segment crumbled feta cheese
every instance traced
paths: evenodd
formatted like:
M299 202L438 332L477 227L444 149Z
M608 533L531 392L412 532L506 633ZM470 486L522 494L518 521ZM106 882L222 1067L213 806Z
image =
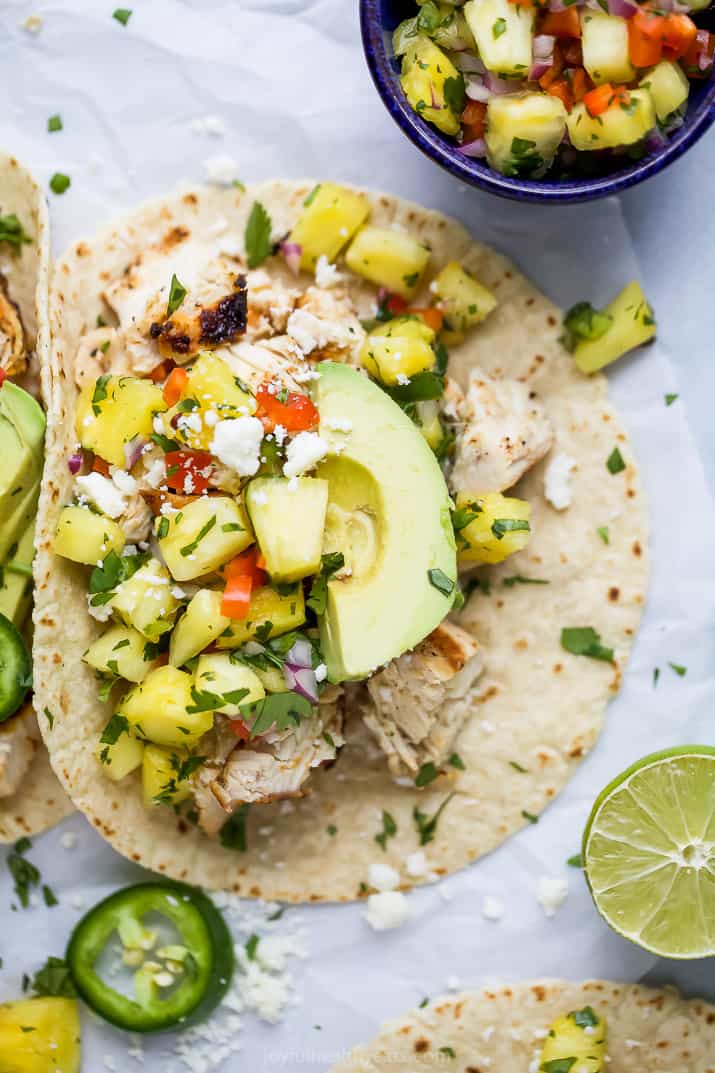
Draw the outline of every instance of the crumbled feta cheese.
M370 865L368 869L368 882L371 887L382 892L395 890L399 886L400 876L396 869L387 864L378 862Z
M137 481L125 470L115 466L110 466L110 475L114 484L122 494L129 496L135 494L138 489Z
M287 325L287 332L295 341L297 345L304 354L308 354L318 347L325 345L323 324L319 318L309 311L304 309L296 309L290 315Z
M288 435L288 430L283 426L278 424L274 427L273 436L277 445L282 446Z
M103 513L113 519L118 517L124 512L126 505L126 498L112 480L97 472L93 472L83 476L77 476L76 485L84 496L91 502Z
M283 472L286 477L294 477L314 467L328 452L328 445L324 439L316 433L308 432L301 432L287 446L286 455L287 460L283 467Z
M405 862L405 867L408 875L412 877L420 877L425 875L427 869L426 858L424 852L420 850L408 855Z
M91 602L91 595L87 595L87 600L88 612L90 616L100 623L106 623L111 617L112 613L112 609L109 603L94 606Z
M63 849L69 851L76 847L78 840L77 834L73 832L66 832L61 835L60 842Z
M408 919L410 915L410 907L405 895L397 891L386 891L370 895L367 900L367 909L363 916L372 928L377 931L390 930L402 926Z
M327 289L334 285L342 280L342 275L337 269L335 265L330 263L326 255L323 254L318 258L315 269L315 280L318 287Z
M505 909L501 900L493 896L485 896L482 901L481 910L482 915L485 919L496 922L502 919L504 915Z
M537 900L544 910L546 917L553 917L564 902L568 895L568 880L561 878L542 877L537 881L536 896Z
M203 165L206 176L209 182L221 186L230 186L236 178L238 173L238 166L234 158L227 154L216 154L205 159Z
M544 493L546 498L556 510L565 510L572 504L572 491L570 481L572 472L576 465L576 461L563 452L558 452L548 463L544 475Z
M318 683L325 681L328 673L326 664L321 663L315 668L314 672L316 680Z
M42 30L44 23L43 17L37 14L33 14L28 16L19 26L28 33L34 35L38 35Z
M400 372L399 374L398 372L396 378L398 385L403 386L409 385L410 381L410 377Z
M264 432L262 422L254 417L240 417L221 421L215 426L211 451L223 463L234 470L241 476L254 476L260 465L260 449Z
M151 488L157 488L164 482L166 470L164 459L158 457L151 462L144 476L145 481Z
M213 411L209 410L204 415L204 422L207 427L214 427L217 423L219 418L217 413Z
M223 137L226 132L224 121L220 116L214 115L205 115L207 116L194 118L190 123L190 128L192 132L197 134L216 137Z

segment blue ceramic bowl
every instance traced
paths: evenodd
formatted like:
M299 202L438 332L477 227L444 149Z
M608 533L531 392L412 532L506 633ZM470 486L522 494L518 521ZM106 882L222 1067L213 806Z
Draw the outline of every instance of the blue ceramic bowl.
M629 161L619 168L594 177L534 181L506 177L493 170L483 161L466 157L458 152L454 143L425 121L408 105L399 84L399 62L393 55L391 40L393 30L404 18L411 17L416 11L415 0L360 0L361 25L364 49L372 77L386 107L400 128L422 152L463 182L511 199L544 203L571 203L590 200L615 194L658 173L695 143L715 120L715 77L692 81L685 123L671 136L663 147L634 162ZM698 24L712 31L715 27L715 9L696 15Z

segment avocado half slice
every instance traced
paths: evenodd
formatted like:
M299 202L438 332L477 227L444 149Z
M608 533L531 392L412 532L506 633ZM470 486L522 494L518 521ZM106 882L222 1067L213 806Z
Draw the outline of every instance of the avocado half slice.
M8 473L18 465L18 460L22 459L22 476L11 484L9 498L2 500L0 512L0 562L4 561L13 545L17 543L35 515L43 462L45 425L44 411L30 394L10 381L5 381L0 388L0 425L8 435L4 440L0 437L5 468Z
M457 570L448 488L434 454L412 421L383 390L353 368L328 361L319 365L313 394L320 414L320 433L331 449L316 475L330 482L324 550L343 552L346 568L329 581L327 610L320 622L321 645L331 682L365 678L393 658L414 647L442 621L452 606Z

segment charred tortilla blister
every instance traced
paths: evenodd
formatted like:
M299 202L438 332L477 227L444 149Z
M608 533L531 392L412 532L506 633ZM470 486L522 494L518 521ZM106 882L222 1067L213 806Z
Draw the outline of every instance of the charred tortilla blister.
M238 275L234 281L234 291L207 307L197 307L193 313L187 314L181 309L163 323L154 322L149 330L151 338L157 340L162 357L188 356L203 347L213 347L232 342L245 333L247 325L247 285L245 275Z

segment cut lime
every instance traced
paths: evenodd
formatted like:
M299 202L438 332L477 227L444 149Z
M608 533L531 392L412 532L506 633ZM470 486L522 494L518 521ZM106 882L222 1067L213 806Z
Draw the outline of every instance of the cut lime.
M659 956L681 959L715 956L715 747L687 746L649 755L629 768L605 788L596 801L584 833L583 856L585 872L597 908L608 924L623 936Z

